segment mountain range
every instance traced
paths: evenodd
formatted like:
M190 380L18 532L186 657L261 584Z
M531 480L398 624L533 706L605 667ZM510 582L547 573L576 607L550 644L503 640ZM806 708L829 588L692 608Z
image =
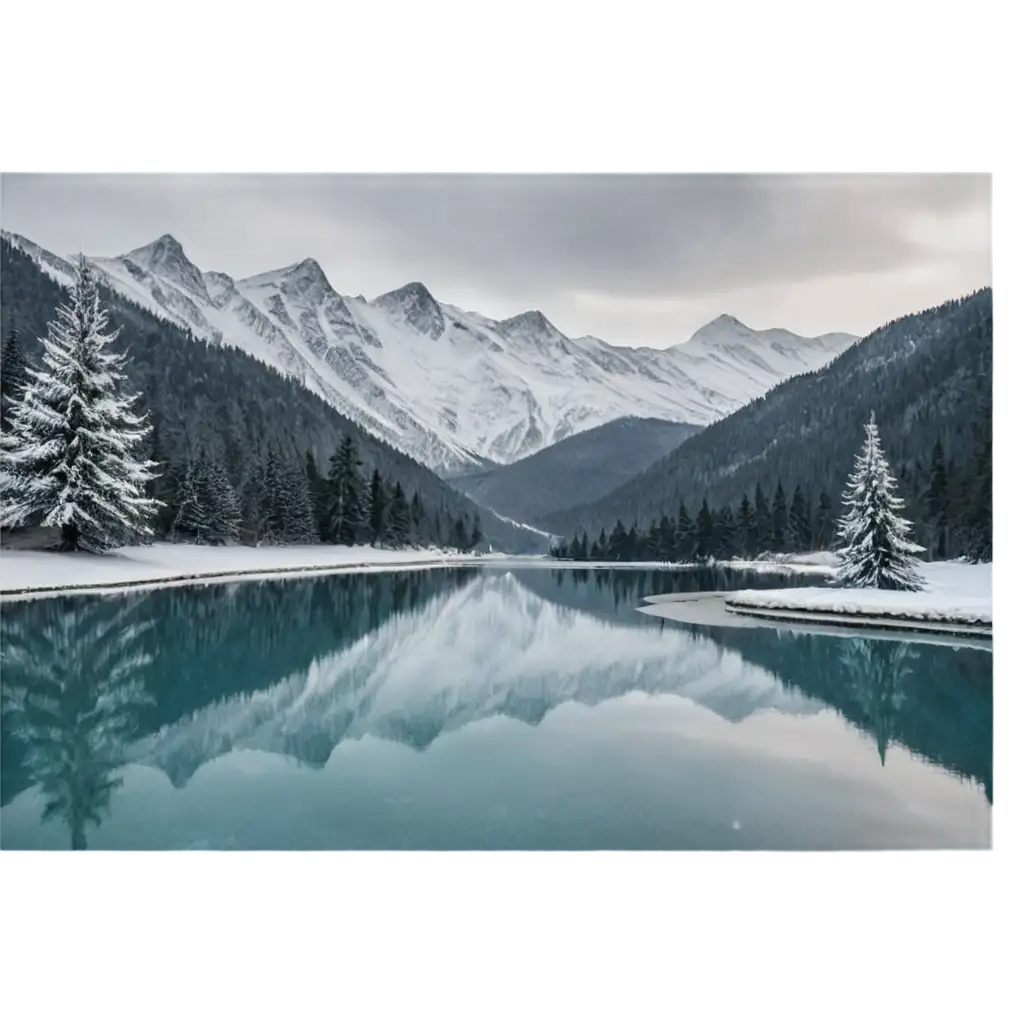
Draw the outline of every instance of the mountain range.
M787 497L799 486L813 503L822 490L830 495L835 509L863 439L863 425L874 414L889 463L897 477L911 520L919 524L927 519L926 493L931 481L933 446L940 442L946 459L950 495L972 495L988 487L977 449L979 430L991 436L993 309L991 287L887 323L844 352L827 367L790 378L728 417L708 426L604 496L553 512L537 521L545 530L570 536L577 530L612 529L617 519L643 524L662 515L674 515L682 500L694 511L706 496L713 506L738 504L745 493L751 500L759 484L769 498L780 483Z
M365 430L437 472L448 474L511 463L579 432L624 417L652 417L701 427L726 416L788 377L825 366L858 339L838 332L808 339L781 329L757 331L724 314L696 332L689 340L666 349L617 347L592 336L569 338L536 309L500 321L438 301L422 283L414 282L371 300L337 293L315 259L307 258L283 268L237 280L219 271L201 271L174 237L166 236L116 257L88 257L103 285L207 342L238 348L297 380ZM72 271L71 262L20 236L4 231L3 238L34 260L46 274L66 286Z

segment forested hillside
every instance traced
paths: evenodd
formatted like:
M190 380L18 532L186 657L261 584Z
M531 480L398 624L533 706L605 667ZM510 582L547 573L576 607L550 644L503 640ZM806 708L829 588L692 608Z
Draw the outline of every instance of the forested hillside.
M670 452L681 442L699 431L700 427L652 418L624 417L569 437L507 466L500 466L451 479L452 483L479 504L519 521L532 523L560 509L595 500L612 491L636 473Z
M111 326L122 328L114 347L127 353L127 384L137 392L154 428L152 456L166 469L155 493L170 505L158 525L166 531L176 510L173 504L190 467L194 476L228 482L240 505L242 539L257 539L260 496L268 478L273 479L280 503L295 504L298 486L301 507L309 481L311 513L319 480L328 476L330 460L347 435L354 440L367 486L376 470L391 494L399 484L409 505L421 513L419 533L411 539L424 543L454 544L456 533L469 539L477 516L485 539L502 550L533 551L543 544L538 534L518 529L483 509L415 461L373 437L296 382L237 349L198 342L180 328L101 288L101 299L110 311ZM0 328L5 339L16 328L19 345L29 365L38 364L40 341L58 305L67 302L67 292L41 271L33 261L3 239L0 243ZM290 541L316 539L301 535L309 519L292 534L276 538ZM295 515L284 507L271 511L281 520Z
M603 499L548 516L541 525L568 538L586 531L593 541L601 531L637 523L640 544L650 521L677 528L681 502L688 506L687 521L706 500L712 514L705 522L709 537L725 511L727 543L757 518L755 494L762 490L761 526L744 549L764 544L777 550L801 550L814 533L826 543L869 416L874 411L883 446L907 504L906 514L917 525L916 536L934 558L955 555L972 546L991 552L991 409L993 320L991 288L885 325L842 354L824 369L788 380L737 412L711 425Z

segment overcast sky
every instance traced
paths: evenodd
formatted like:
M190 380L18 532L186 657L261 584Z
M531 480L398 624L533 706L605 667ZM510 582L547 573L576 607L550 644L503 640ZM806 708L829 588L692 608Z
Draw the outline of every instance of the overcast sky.
M4 175L0 181L0 225L61 254L117 255L170 232L201 270L219 270L238 278L314 257L339 293L372 296L419 279L442 301L499 318L538 308L569 336L593 334L615 344L665 346L686 340L697 328L721 313L730 313L754 328L784 327L807 335L842 330L862 335L887 320L991 283L991 189L989 175L715 176L271 175Z

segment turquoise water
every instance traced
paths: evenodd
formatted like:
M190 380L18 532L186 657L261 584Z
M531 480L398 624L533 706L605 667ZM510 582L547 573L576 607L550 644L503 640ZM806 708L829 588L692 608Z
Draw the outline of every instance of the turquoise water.
M773 630L684 626L638 613L643 594L808 582L736 573L473 568L187 587L112 597L78 597L3 605L0 640L3 701L0 776L0 844L5 849L796 849L987 848L990 844L992 777L992 651L905 641L803 635Z

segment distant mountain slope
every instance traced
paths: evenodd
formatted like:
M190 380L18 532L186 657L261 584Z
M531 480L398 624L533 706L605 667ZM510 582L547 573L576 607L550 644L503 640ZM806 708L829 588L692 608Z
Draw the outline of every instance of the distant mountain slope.
M434 469L451 472L493 463L507 464L581 431L624 416L652 417L703 425L733 411L788 376L821 366L856 340L850 334L805 338L781 330L753 331L730 317L719 317L686 343L664 350L616 347L592 337L570 339L535 309L500 321L438 302L421 282L413 282L370 301L337 293L313 258L238 281L218 271L203 272L189 260L177 240L168 235L118 257L91 260L108 287L203 340L238 348L294 378L372 434ZM67 261L19 235L3 235L55 279L66 282L71 268Z
M747 406L707 428L603 498L546 516L541 525L570 537L574 530L588 530L591 536L617 521L645 523L664 513L674 516L681 499L693 509L707 495L712 505L737 504L745 491L752 497L759 481L769 498L780 479L788 495L799 483L813 502L822 488L831 494L835 507L863 438L862 426L874 411L884 447L895 472L904 480L904 493L911 517L919 520L930 452L937 439L954 463L963 467L971 452L971 426L991 396L992 348L992 292L988 287L966 298L890 322L839 356L827 367L784 382Z
M637 472L654 463L701 429L696 426L655 419L625 417L574 435L510 465L453 478L449 481L479 504L522 522L535 522L552 513L583 501L594 501L614 490Z
M418 492L432 514L447 512L470 519L479 510L471 500L403 453L372 436L298 382L235 348L198 343L184 330L125 300L119 293L100 288L105 302L109 302L113 325L123 328L116 345L131 354L126 367L129 387L139 391L157 429L164 454L174 462L183 459L187 445L194 451L203 446L226 466L244 466L274 442L297 463L311 451L322 473L341 439L348 432L358 439L365 473L375 469L401 483L408 495ZM0 315L3 337L15 321L29 362L38 364L39 342L58 305L67 301L66 291L22 251L4 239L0 243ZM547 538L513 525L484 510L480 512L483 534L499 549L518 552L547 551Z

